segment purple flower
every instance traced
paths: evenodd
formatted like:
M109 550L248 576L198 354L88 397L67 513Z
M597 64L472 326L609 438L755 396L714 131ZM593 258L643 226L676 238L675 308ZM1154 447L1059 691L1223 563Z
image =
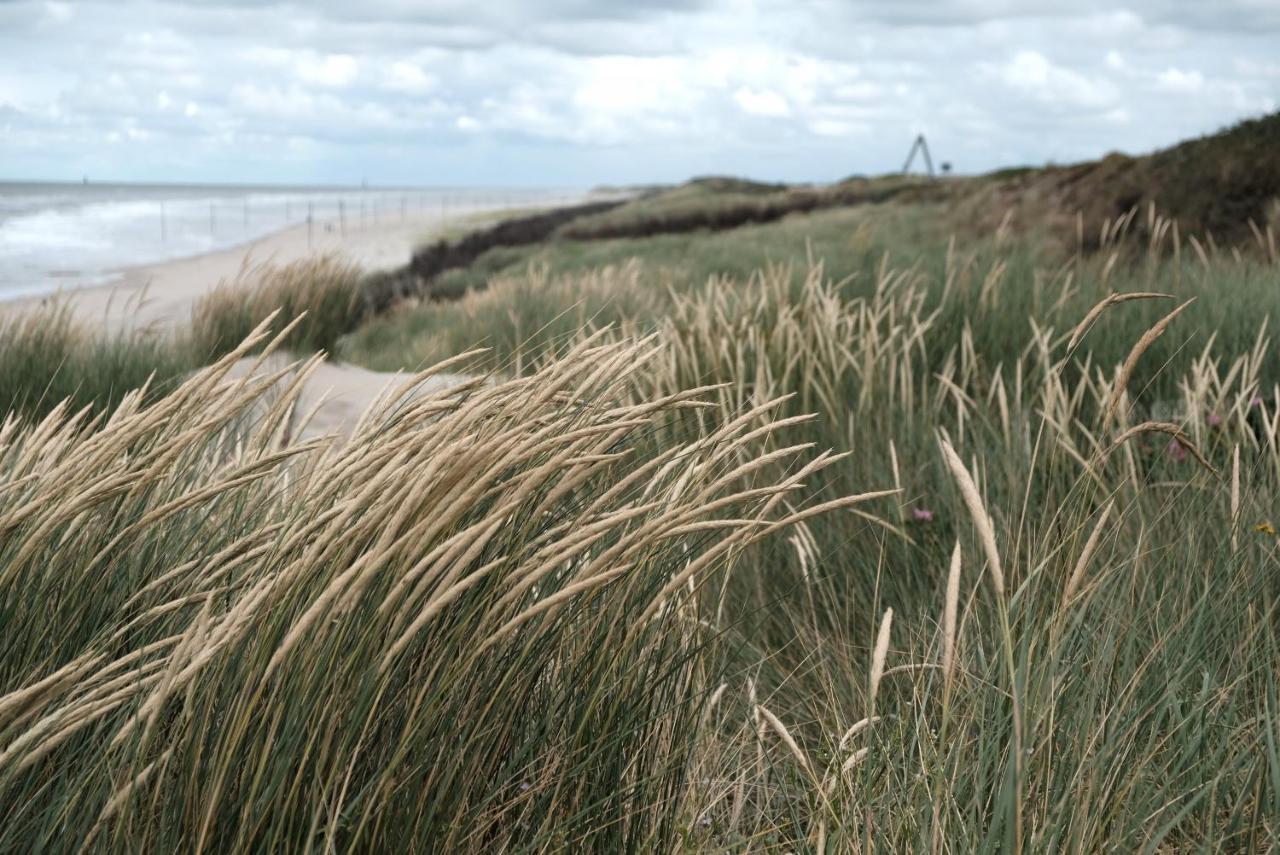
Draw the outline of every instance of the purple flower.
M1250 406L1254 408L1260 407L1263 403L1263 399L1259 396L1254 396L1250 402Z
M1167 447L1166 452L1169 458L1175 462L1182 462L1187 458L1187 453L1185 449L1177 439L1172 439Z
M919 507L912 508L912 516L915 521L924 522L931 522L934 518L934 513L931 509Z
M1210 426L1217 427L1223 423L1223 420L1221 416L1215 412L1211 412L1207 417L1207 421Z

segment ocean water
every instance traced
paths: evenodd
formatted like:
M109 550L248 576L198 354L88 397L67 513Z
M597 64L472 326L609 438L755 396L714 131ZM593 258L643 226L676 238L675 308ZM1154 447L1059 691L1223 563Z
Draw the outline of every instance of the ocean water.
M121 268L187 256L241 244L286 227L312 221L323 228L357 231L411 217L449 217L471 212L556 203L579 195L564 189L265 187L261 186L32 183L0 182L0 301L109 282Z

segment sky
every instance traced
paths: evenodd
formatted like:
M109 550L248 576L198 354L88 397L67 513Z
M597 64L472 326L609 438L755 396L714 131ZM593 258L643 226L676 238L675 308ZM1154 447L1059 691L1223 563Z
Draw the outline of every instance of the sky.
M285 4L244 0L0 0L0 178L315 183L561 186L677 181L693 175L732 174L770 180L823 181L900 169L916 133L925 133L935 158L966 174L1005 166L1086 160L1113 151L1142 153L1280 108L1280 0L774 0L321 0Z

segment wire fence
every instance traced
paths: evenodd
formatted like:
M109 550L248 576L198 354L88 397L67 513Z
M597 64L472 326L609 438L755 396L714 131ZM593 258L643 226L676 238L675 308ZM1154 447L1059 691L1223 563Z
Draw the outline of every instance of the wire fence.
M528 208L542 208L568 205L583 199L581 192L534 190L472 190L446 191L362 191L334 194L281 195L257 194L236 198L212 198L205 200L158 200L155 204L156 227L162 243L204 232L216 244L235 242L293 226L307 226L309 243L326 234L342 236L399 222L424 221L425 227L468 215Z
M553 189L434 188L304 189L66 185L19 188L0 200L0 298L100 282L121 268L214 251L253 242L284 230L302 230L309 250L343 249L343 240L402 227L413 230L412 240L426 242L470 215L562 206L582 201L589 196L581 190Z

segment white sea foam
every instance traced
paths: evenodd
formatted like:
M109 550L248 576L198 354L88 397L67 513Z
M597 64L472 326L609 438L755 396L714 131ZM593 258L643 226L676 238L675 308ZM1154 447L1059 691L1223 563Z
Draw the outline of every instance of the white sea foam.
M562 190L440 189L367 189L227 187L206 186L0 183L0 300L107 282L121 268L187 256L244 243L285 227L305 223L309 217L332 228L363 229L425 212L451 215L467 211L526 205L546 204L567 195Z

